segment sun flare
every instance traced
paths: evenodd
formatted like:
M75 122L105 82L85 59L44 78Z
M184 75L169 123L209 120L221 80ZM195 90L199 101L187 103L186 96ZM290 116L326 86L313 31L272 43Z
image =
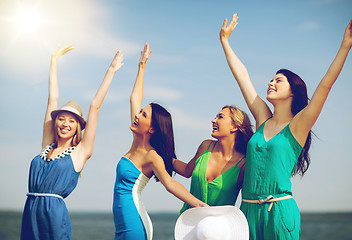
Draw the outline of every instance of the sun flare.
M20 4L22 3L17 2L17 8L13 9L12 15L11 17L3 18L4 20L9 22L13 24L13 30L17 29L17 34L30 34L35 35L39 28L44 22L42 18L40 17L39 13L39 9L38 5L31 6Z
M41 22L39 17L37 14L34 10L27 10L21 9L17 17L14 18L14 22L15 22L20 32L34 32L37 28L40 23Z
M17 25L18 29L19 32L24 33L34 33L37 29L38 27L41 23L42 22L36 10L34 9L27 9L21 8L19 11L18 15L14 18L13 17L13 22Z

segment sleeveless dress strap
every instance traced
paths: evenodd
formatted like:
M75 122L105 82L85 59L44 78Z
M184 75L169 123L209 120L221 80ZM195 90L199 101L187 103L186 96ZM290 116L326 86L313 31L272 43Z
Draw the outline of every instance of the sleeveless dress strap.
M214 143L211 150L209 151L212 152L217 142L218 141L211 141L211 142L208 147L207 150L208 152L209 150L209 149L212 143Z
M271 117L270 117L267 119L262 123L260 125L257 129L257 130L262 127L263 129L265 124L269 119L273 118Z
M247 156L243 156L238 162L236 165L237 167L242 161L242 159L243 161L246 157ZM242 167L246 164L241 164L243 165L239 168L242 169Z
M270 117L264 121L261 125L265 125L265 124L268 120L272 118L273 117Z

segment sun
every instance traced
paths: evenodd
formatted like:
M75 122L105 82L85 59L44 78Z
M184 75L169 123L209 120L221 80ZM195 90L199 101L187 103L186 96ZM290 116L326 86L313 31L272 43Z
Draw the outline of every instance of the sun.
M38 8L37 6L33 6L31 7L18 4L17 12L8 20L13 23L17 28L18 35L19 34L33 34L37 31L39 26L44 23L39 14Z
M35 32L38 26L40 25L41 21L35 9L20 9L20 11L17 17L14 18L14 21L18 28L18 31L26 33L27 32Z

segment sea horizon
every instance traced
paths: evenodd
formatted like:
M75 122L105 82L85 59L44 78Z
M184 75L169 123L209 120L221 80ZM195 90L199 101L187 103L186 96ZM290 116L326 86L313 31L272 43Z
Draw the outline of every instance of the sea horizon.
M301 213L301 240L352 240L352 212L348 211L344 212L309 212L305 211ZM72 210L69 212L70 216L72 229L72 240L114 239L114 225L112 212L106 211L92 211ZM174 239L174 229L179 213L174 211L151 211L149 214L152 221L154 231L154 235L153 239L158 240L163 240ZM0 210L0 240L16 240L20 238L22 211L5 209L7 210Z

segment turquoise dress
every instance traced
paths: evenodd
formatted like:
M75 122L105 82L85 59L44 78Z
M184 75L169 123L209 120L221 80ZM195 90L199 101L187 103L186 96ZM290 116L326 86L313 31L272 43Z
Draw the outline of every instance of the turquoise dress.
M142 173L134 164L131 160L125 157L122 157L116 167L116 179L114 189L113 210L113 214L115 226L115 240L151 240L153 236L153 228L152 223L143 205L140 194L150 179Z
M238 195L242 185L238 183L238 178L242 167L240 167L237 165L245 159L243 157L236 165L232 167L212 181L208 182L206 178L206 172L208 164L209 159L212 151L214 147L217 142L212 141L202 155L196 160L195 167L193 171L191 180L190 193L197 198L210 206L235 205ZM188 209L192 207L186 203L184 203L183 207L180 211L181 213Z
M296 167L298 159L303 149L292 134L288 125L284 128L276 135L268 141L264 139L263 129L267 119L257 130L248 143L246 163L242 193L242 198L248 200L253 200L264 199L271 195L275 198L292 195L290 179ZM297 206L295 200L292 198L273 203L272 209L268 211L269 203L262 204L242 202L241 209L247 218L249 225L250 235L250 239L299 239L300 233L300 214Z
M54 159L47 159L46 156L54 145L54 143L46 148L43 152L32 160L29 172L29 180L28 185L29 191L28 196L26 201L22 218L22 222L21 239L50 239L54 240L71 239L71 226L68 211L63 200L73 191L77 184L80 173L75 171L70 154L74 148L68 148L65 152Z

